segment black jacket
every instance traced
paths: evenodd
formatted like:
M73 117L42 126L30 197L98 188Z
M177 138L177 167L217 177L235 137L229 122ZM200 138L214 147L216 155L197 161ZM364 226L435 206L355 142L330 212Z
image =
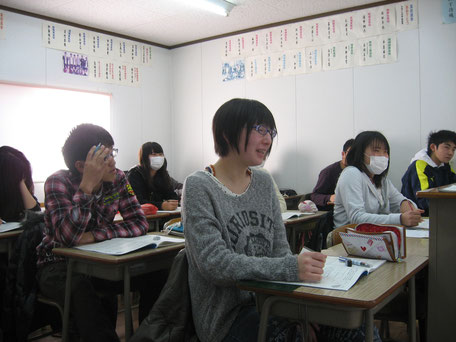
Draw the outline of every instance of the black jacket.
M3 295L3 305L1 309L2 322L2 326L4 341L26 341L29 333L41 326L43 315L36 313L36 298L38 287L36 276L37 269L36 264L37 258L36 247L41 241L43 237L44 223L44 216L40 213L32 213L28 212L26 220L23 225L24 230L15 242L14 250L9 262L6 276L5 289Z
M194 342L198 341L195 331L192 317L190 295L188 284L188 263L184 249L182 249L175 258L166 283L161 292L159 297L152 308L149 314L143 321L129 342Z
M149 203L153 204L160 210L162 210L162 206L163 201L171 199L179 199L178 195L176 194L175 189L178 189L180 184L170 176L171 182L167 190L161 190L152 185L149 185L141 167L138 165L129 170L127 174L127 178L140 204Z

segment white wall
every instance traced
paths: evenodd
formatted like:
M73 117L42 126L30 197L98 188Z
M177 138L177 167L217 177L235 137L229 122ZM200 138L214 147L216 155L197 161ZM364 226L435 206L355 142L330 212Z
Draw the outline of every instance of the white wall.
M456 130L456 24L444 25L441 18L440 1L419 0L419 29L398 33L398 59L397 63L254 81L221 82L220 39L169 51L161 48L153 48L153 67L141 67L141 86L137 88L92 82L86 78L61 73L61 51L43 48L41 42L41 20L6 11L6 40L0 40L0 81L13 82L96 91L112 94L112 133L119 151L117 162L119 168L125 170L136 163L139 146L146 141L158 141L164 147L172 176L181 181L190 173L216 161L211 131L211 121L214 113L221 104L234 97L255 98L265 103L274 114L279 132L271 155L266 165L280 186L293 188L302 193L310 192L315 184L320 169L340 158L340 151L345 140L366 129L381 130L389 140L392 149L390 177L395 185L400 187L400 178L414 153L426 144L426 137L430 130L441 129ZM40 136L50 132L37 132L36 140L38 149ZM0 125L3 109L0 103Z
M158 141L163 147L165 152L172 152L170 72L171 55L169 50L158 48L153 48L153 65L149 67L141 66L141 87L134 87L115 85L90 81L87 77L66 74L62 73L62 51L44 48L41 42L42 20L9 12L6 12L6 40L0 40L0 82L10 82L102 92L112 94L111 111L111 132L119 152L117 159L117 167L125 171L137 163L139 149L142 143L149 141ZM36 131L36 147L39 149L40 135L52 134L51 125L49 131ZM42 184L36 184L36 190L39 200L43 202ZM0 103L0 123L4 114ZM65 141L55 141L60 147ZM169 162L171 171L174 165Z
M414 153L424 147L430 130L443 129L456 130L456 24L442 25L440 1L430 0L419 0L419 29L398 33L398 59L397 63L277 78L265 80L221 82L221 40L211 41L171 51L173 68L172 83L174 142L173 161L176 176L180 179L197 169L201 169L217 160L213 147L211 128L212 116L221 104L234 97L254 98L266 104L274 114L279 134L271 155L266 165L281 188L290 187L301 193L310 192L315 184L320 170L327 165L339 159L343 143L349 138L364 130L379 130L384 133L391 145L391 157L390 178L400 190L400 179Z

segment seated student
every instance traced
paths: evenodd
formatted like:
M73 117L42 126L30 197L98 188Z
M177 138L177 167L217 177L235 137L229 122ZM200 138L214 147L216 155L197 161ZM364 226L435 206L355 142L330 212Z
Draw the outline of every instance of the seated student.
M178 182L170 176L167 170L167 162L162 148L157 142L146 142L141 147L139 154L139 164L131 168L128 172L127 176L140 204L149 203L153 204L160 210L175 210L178 205L179 193L182 188L182 184Z
M366 131L358 134L346 158L347 166L340 175L336 190L334 213L334 226L339 227L346 224L357 223L401 224L407 226L416 226L421 220L421 210L416 209L415 204L404 197L386 177L389 167L390 148L387 139L378 131Z
M212 126L216 152L220 157L216 163L207 167L205 171L198 171L186 178L183 196L183 215L188 263L188 277L193 316L196 332L200 341L257 341L259 317L252 294L237 288L236 282L243 279L262 279L296 281L301 280L320 281L327 256L317 252L309 252L298 255L292 255L287 241L279 205L270 176L262 171L248 166L259 165L270 152L273 139L277 133L274 119L270 111L259 101L244 99L232 99L221 106L215 114ZM267 333L271 339L287 341L286 329L279 329L286 320L271 317ZM352 332L362 330L329 329L325 331L338 331L333 335L342 338L355 336ZM337 341L328 333L325 341ZM360 341L353 338L345 340Z
M90 124L81 124L74 128L66 140L62 150L65 162L69 170L60 170L48 177L45 184L45 230L43 240L37 247L38 261L38 272L37 277L40 290L45 296L55 299L63 306L64 301L67 264L65 259L52 253L52 249L58 247L68 247L120 237L131 237L143 235L147 232L148 224L134 193L123 172L116 168L115 157L117 153L112 136L104 128ZM71 313L76 327L83 341L119 341L115 331L116 313L116 298L112 296L99 297L96 290L117 290L121 284L76 274L72 276ZM140 293L140 321L146 316L167 277L154 273L158 277L152 282L147 282L144 277L132 279L132 290L138 285ZM122 221L114 223L114 218L118 210L123 217Z
M1 146L0 151L0 218L5 221L19 221L23 219L26 210L40 211L40 206L34 194L34 186L32 178L32 172L31 165L22 152L9 146Z
M342 171L346 166L346 157L348 152L354 141L354 139L349 139L344 143L343 148L342 155L342 159L328 166L321 171L319 175L317 183L312 193L310 198L317 206L319 210L332 210L334 205L328 205L329 201L330 202L334 203L335 197L335 190L337 183L339 177Z
M416 153L402 179L402 187L401 191L403 195L417 203L418 207L424 210L424 216L429 216L429 203L428 199L415 197L417 192L425 189L437 187L449 184L456 182L456 174L454 169L449 164L453 157L456 149L456 133L452 131L444 130L436 132L431 132L428 138L428 145L427 150L423 149Z

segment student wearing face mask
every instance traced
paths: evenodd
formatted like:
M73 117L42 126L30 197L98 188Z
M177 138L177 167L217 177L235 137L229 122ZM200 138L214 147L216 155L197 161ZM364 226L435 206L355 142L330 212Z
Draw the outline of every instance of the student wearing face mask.
M175 210L178 205L179 194L182 188L182 184L178 182L170 176L167 170L167 162L161 145L155 142L146 142L141 147L139 154L139 164L129 170L127 177L133 189L140 204L149 203L153 204L160 210Z
M357 223L392 224L401 224L405 226L416 226L421 220L422 210L417 209L415 203L403 196L386 177L389 167L390 148L387 139L378 131L364 131L357 136L347 156L347 166L342 173L337 183L336 190L334 213L334 226L338 227L346 224Z

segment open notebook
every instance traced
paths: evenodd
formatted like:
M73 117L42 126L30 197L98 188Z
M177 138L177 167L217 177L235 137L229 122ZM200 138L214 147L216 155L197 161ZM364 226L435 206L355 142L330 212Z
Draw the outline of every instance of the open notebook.
M296 282L270 281L276 283L281 283L295 285L312 287L325 289L347 291L363 276L367 275L375 270L385 263L387 260L375 260L359 258L349 258L352 260L362 261L368 263L370 267L352 265L351 267L347 266L345 262L341 262L338 257L332 256L328 256L325 263L323 277L320 282Z
M129 238L116 238L109 240L74 247L78 249L112 255L121 255L129 253L145 247L152 248L156 248L184 242L184 239L158 235L149 234L141 236Z

